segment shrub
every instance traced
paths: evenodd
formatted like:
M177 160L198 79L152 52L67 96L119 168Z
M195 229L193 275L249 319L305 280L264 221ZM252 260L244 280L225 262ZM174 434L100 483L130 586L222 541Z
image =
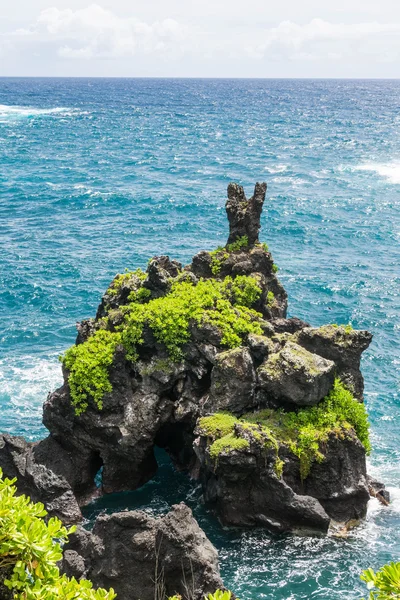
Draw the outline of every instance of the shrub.
M69 371L68 383L70 387L72 402L75 407L75 412L79 415L87 409L89 399L92 399L99 409L102 410L102 401L105 394L112 391L108 370L112 363L116 347L121 341L121 334L101 329L93 334L85 343L73 346L67 350L61 359L64 365Z
M400 599L400 562L392 562L389 564L385 565L375 573L371 568L364 571L360 576L361 580L367 583L367 586L370 591L369 596L369 600L383 600Z
M91 582L86 580L79 581L60 574L57 563L62 557L61 547L70 533L74 531L74 527L67 530L58 518L50 518L46 524L44 518L47 514L42 503L33 504L26 496L16 496L15 480L4 479L0 468L0 570L7 570L11 575L4 580L4 585L11 590L16 600L113 600L116 596L113 590L107 591L103 589L93 590Z

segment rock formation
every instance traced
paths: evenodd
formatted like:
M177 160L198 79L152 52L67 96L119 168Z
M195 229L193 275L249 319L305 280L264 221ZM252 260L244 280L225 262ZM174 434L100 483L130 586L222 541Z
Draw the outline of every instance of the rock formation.
M219 573L217 552L193 518L191 511L186 505L174 505L165 517L155 518L142 511L130 511L99 516L91 533L81 528L73 535L65 549L61 569L68 575L79 579L83 577L91 580L96 587L114 588L119 600L154 600L154 598L164 598L178 594L188 600L203 600L205 593L212 593L223 586Z
M64 384L45 401L43 422L50 431L50 437L34 447L5 437L0 459L23 488L40 497L41 489L50 510L69 519L68 510L78 517L77 503L83 504L91 494L133 490L153 477L157 469L154 446L165 448L178 468L184 469L200 479L206 500L213 506L224 524L240 526L264 525L272 530L326 532L332 521L344 522L364 517L369 496L365 457L368 444L366 417L362 403L363 379L360 370L360 357L373 338L367 331L355 331L349 326L328 325L316 328L296 318L286 318L287 294L276 276L277 270L267 246L259 242L260 219L267 184L256 184L254 195L247 201L243 188L230 183L226 207L231 231L226 245L210 252L200 251L186 267L166 256L153 257L145 273L139 270L116 276L104 295L95 317L79 324L76 344L63 358ZM139 527L154 532L154 525L143 516L102 518L96 528ZM96 574L109 567L93 554L83 570ZM101 489L96 488L95 475L102 469ZM117 585L104 575L100 585ZM47 472L47 481L43 486L38 473ZM71 497L71 509L65 509L65 499Z

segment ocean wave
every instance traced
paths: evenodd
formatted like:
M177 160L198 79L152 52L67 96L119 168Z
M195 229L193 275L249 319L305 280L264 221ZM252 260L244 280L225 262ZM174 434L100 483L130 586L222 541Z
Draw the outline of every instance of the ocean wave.
M55 354L45 358L41 357L25 356L17 358L7 358L0 360L0 410L2 417L2 424L1 431L14 434L17 432L29 439L36 439L43 436L42 415L42 406L49 392L57 388L62 382L62 375L58 356Z
M400 161L396 161L389 163L373 163L373 162L357 165L353 170L362 171L368 171L377 173L380 176L387 179L390 183L395 184L400 184Z
M0 104L0 122L4 122L11 119L16 120L14 119L28 118L51 115L72 116L78 114L85 114L76 109L65 107L41 108L26 106L16 106Z

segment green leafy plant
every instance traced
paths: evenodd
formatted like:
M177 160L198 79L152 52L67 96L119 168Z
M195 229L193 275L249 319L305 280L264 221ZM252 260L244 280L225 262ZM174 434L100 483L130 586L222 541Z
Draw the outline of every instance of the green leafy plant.
M371 568L364 570L360 577L362 581L366 582L369 590L369 600L385 600L400 599L400 562L390 562L389 564L385 565L375 573Z
M277 273L279 270L278 266L274 263L272 266L272 269L273 273Z
M67 530L58 518L50 518L47 523L44 519L47 513L41 503L34 504L24 495L16 496L15 480L4 479L0 468L0 571L7 573L2 584L11 590L16 600L113 600L116 596L113 590L93 590L92 583L86 580L77 581L60 574L57 563L62 557L62 545L67 539L69 534L74 531L74 527ZM4 578L0 576L0 581Z
M248 238L245 234L244 236L240 237L234 242L226 246L226 249L229 253L239 251L243 249L248 247L249 241L248 243Z
M117 345L121 343L121 333L100 329L90 336L86 342L69 348L61 359L62 363L69 371L68 383L70 388L72 401L75 408L75 412L79 415L87 409L90 398L101 411L103 398L105 394L112 391L108 370L112 363Z

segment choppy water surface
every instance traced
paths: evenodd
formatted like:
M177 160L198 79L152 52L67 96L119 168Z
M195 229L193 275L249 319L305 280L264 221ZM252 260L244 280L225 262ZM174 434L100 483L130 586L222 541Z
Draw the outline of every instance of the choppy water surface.
M345 323L374 332L374 340L363 360L367 405L371 415L373 446L370 471L387 482L393 494L393 505L384 509L372 500L367 521L346 540L274 537L262 532L225 532L200 503L198 489L161 457L158 477L139 491L103 500L87 510L88 518L103 508L145 507L154 512L165 511L173 503L184 499L192 506L199 521L219 550L224 581L244 600L317 598L346 600L359 598L365 591L358 578L362 568L400 559L400 399L400 297L400 81L192 80L102 80L0 79L0 321L0 430L37 439L46 433L41 423L41 405L47 394L62 380L57 356L75 340L75 321L94 314L100 295L116 272L146 264L148 257L162 252L186 262L197 250L214 248L225 241L227 230L224 207L226 185L231 179L242 183L249 194L256 179L268 181L268 196L263 217L262 238L271 248L290 298L290 312L317 325L328 322Z

